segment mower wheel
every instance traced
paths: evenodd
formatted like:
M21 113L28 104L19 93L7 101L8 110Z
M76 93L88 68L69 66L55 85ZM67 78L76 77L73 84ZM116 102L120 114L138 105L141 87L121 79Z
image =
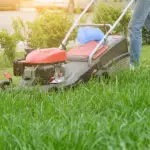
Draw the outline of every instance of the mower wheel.
M103 70L99 71L102 72L100 74L96 74L96 77L99 83L101 80L102 80L106 82L109 81L110 77L110 76L107 71L106 69L105 71Z
M19 86L24 87L22 86L27 86L31 85L31 80L22 80L19 82Z
M9 81L0 81L0 89L5 90L7 87L8 85L9 87L10 83Z

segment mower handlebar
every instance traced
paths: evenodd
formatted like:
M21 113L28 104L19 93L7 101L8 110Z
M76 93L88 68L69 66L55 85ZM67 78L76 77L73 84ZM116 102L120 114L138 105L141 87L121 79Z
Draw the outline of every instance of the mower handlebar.
M62 45L66 45L66 43L71 34L76 27L78 23L83 16L89 9L91 7L95 0L91 0L90 2L81 14L72 26L66 35L63 41L62 40L62 44L58 47L61 49L62 49Z
M92 59L97 50L99 49L102 44L113 31L124 16L125 15L127 11L131 6L135 0L131 0L125 8L119 18L118 18L114 24L105 35L102 40L98 43L96 47L92 52L89 57L89 61L87 62L89 62L89 66L91 66L92 62Z

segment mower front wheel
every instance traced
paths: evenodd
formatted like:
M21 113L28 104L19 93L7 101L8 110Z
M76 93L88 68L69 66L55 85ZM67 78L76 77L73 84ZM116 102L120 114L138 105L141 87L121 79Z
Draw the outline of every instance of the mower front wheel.
M19 83L19 86L24 87L24 86L28 86L32 84L32 81L30 80L26 80L22 79Z

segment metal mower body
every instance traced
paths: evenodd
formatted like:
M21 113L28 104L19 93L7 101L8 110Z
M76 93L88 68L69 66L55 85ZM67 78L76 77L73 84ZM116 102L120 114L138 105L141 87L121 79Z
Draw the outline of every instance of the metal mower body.
M89 56L93 49L99 42L92 41L84 45L80 45L68 51L62 50L55 48L41 49L33 51L28 54L25 59L17 60L14 63L14 75L18 76L22 76L22 81L20 81L19 86L42 86L45 90L49 90L52 88L58 88L56 89L73 86L77 83L89 81L92 76L100 77L105 74L111 75L111 73L119 71L129 66L129 59L128 46L126 38L119 36L112 35L107 38L105 43L99 49L95 54L92 59L93 63L89 66L88 60Z

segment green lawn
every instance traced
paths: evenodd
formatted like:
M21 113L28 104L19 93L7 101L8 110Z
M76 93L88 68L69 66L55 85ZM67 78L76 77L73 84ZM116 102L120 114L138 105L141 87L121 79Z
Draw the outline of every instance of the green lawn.
M134 71L127 71L121 72L118 76L111 79L107 84L103 82L91 81L86 85L81 85L74 89L70 89L66 91L62 91L46 94L42 93L37 90L29 91L18 90L0 93L0 149L30 149L41 150L45 149L50 150L146 150L150 149L150 81L150 67L144 67ZM142 62L145 62L144 58L148 59L149 51L150 46L144 46L142 53ZM147 63L150 64L150 58Z
M141 54L141 59L142 65L150 65L150 45L147 45L143 46L143 48L141 52L142 56Z

